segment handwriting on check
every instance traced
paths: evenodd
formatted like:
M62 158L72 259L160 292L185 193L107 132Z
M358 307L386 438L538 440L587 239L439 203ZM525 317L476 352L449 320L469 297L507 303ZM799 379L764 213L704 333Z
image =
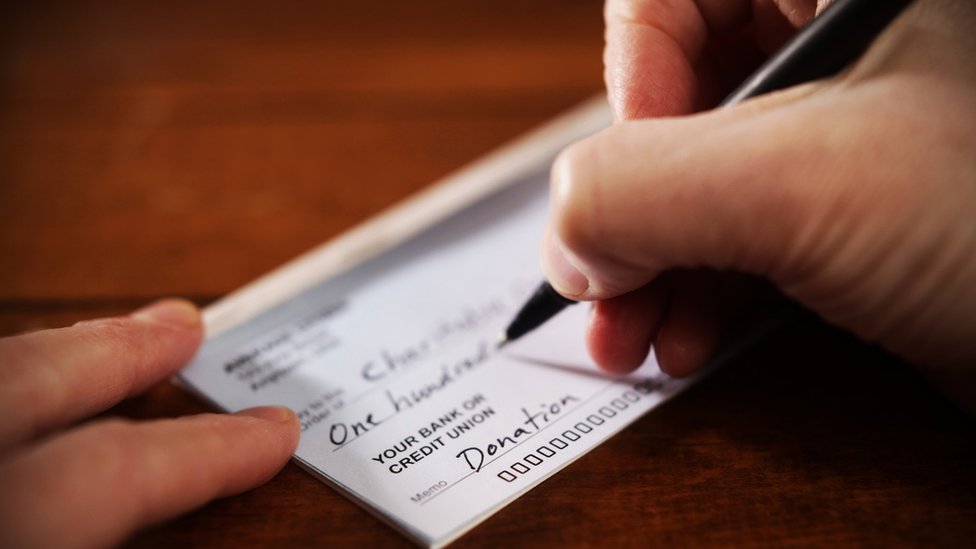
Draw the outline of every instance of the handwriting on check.
M375 411L367 411L359 420L333 423L330 428L329 440L335 446L340 448L400 413L426 400L455 383L467 373L483 364L490 357L490 347L487 342L480 341L474 353L452 362L443 364L434 378L405 391L386 390L382 406Z

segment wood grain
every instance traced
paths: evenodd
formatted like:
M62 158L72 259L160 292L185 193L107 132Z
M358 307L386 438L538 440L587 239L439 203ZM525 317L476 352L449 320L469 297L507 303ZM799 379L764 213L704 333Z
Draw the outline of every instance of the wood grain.
M578 0L500 1L326 2L186 1L135 3L119 1L9 3L0 9L0 309L0 333L9 334L129 311L160 295L186 295L203 305L410 194L423 186L601 89L601 3ZM813 321L787 329L596 449L462 538L456 547L539 546L976 546L976 428L901 362ZM267 485L242 496L221 500L179 519L148 529L130 541L130 547L200 547L409 546L407 540L291 464ZM201 412L204 404L165 383L109 412L138 419Z

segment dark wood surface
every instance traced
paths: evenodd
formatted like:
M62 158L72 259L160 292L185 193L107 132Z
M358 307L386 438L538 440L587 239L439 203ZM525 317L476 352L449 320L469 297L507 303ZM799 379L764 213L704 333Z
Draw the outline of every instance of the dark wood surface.
M177 0L166 2L17 2L0 9L0 334L65 325L84 318L124 313L160 296L183 295L205 305L601 89L602 6L596 1L544 0L535 1L283 2ZM905 365L839 332L807 320L776 335L683 395L649 415L509 506L457 542L457 547L714 545L719 546L976 546L976 428ZM211 547L408 546L408 541L291 463L267 485L142 532L130 545ZM140 419L205 411L203 403L165 383L111 411Z

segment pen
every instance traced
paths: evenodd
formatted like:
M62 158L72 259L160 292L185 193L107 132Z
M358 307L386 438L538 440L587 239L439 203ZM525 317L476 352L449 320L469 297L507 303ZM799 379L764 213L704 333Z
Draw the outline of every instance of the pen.
M752 97L835 74L861 55L880 32L909 4L912 0L836 0L801 30L734 91L722 101L718 108L730 106ZM500 337L498 348L527 334L575 302L557 293L548 282L544 281L520 310Z

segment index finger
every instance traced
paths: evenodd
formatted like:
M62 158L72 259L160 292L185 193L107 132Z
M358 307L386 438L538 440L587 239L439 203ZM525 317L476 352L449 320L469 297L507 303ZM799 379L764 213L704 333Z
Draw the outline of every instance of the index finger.
M767 52L773 50L796 29L813 17L817 3L812 0L710 0L681 1L653 0L607 0L605 9L606 29L606 47L604 52L605 80L611 105L618 120L687 114L696 109L706 98L729 90L711 90L718 82L727 78L729 69L706 57L706 53L716 53L717 48L707 49L710 39L733 37L751 25L754 46ZM721 50L717 56L731 62L735 56Z

